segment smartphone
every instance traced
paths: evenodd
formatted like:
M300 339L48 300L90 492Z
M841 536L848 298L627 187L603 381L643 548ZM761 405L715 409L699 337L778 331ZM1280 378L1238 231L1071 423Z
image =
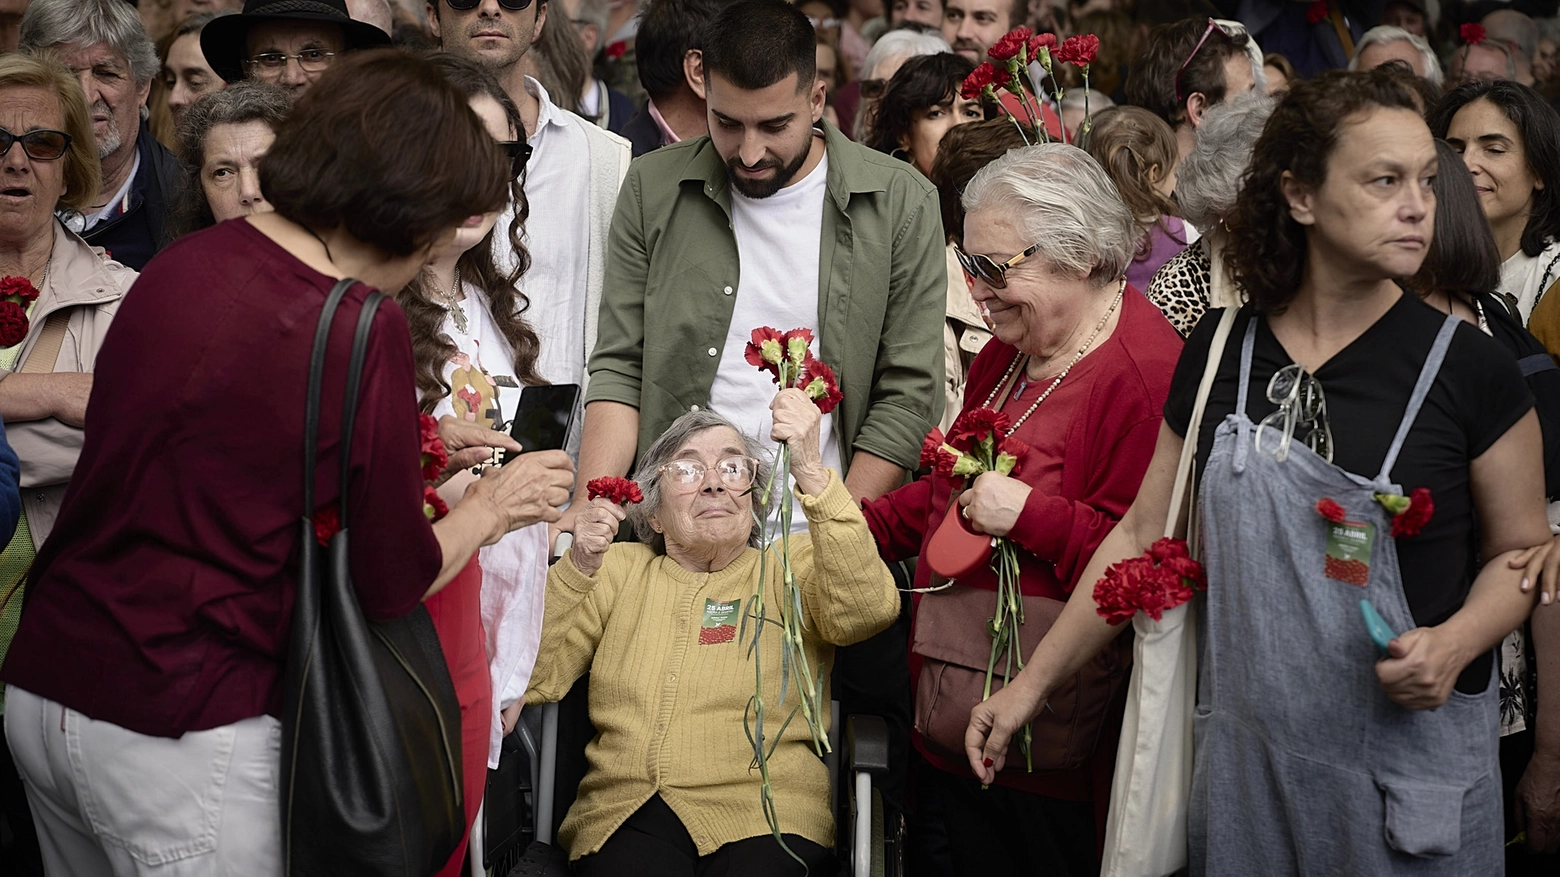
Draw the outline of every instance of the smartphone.
M581 391L578 384L527 386L523 388L515 415L508 432L525 452L564 449L572 426Z

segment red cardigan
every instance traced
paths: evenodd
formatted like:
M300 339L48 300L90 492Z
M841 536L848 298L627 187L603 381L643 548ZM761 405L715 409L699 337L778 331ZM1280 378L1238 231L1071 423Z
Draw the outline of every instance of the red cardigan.
M1067 599L1096 549L1134 500L1154 451L1171 379L1183 342L1153 303L1131 286L1124 295L1121 316L1113 335L1083 359L1016 435L1034 445L1038 458L1027 458L1017 477L1035 487L1009 537L1021 547L1020 588L1023 593ZM863 507L884 559L890 562L921 556L932 532L944 516L954 483L928 475ZM1112 724L1102 736L1093 762L1073 771L999 775L998 783L1052 797L1095 801L1102 814L1106 803L1119 727ZM1002 378L1018 352L1011 346L993 339L972 363L966 391L966 409L980 406ZM915 744L933 765L964 775L969 769L928 753L916 734ZM959 583L994 590L996 576L987 568ZM929 586L931 571L922 557L916 572L916 588ZM1031 388L1012 411L1016 419L1036 396ZM1044 452L1058 446L1052 430L1064 429L1059 460ZM919 675L920 656L910 653L912 678Z

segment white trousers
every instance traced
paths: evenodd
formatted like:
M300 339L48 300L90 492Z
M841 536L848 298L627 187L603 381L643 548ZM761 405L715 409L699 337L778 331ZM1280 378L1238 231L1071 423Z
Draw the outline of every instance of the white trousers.
M282 874L278 789L281 724L269 715L174 738L144 736L108 722L97 721L16 687L6 687L5 733L31 805L46 873L52 877L180 877L227 875L262 877Z

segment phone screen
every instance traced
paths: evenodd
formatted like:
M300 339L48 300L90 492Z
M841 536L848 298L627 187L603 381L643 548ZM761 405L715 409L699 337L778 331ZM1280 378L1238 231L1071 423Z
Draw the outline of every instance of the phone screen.
M563 449L568 438L581 388L575 384L527 386L522 391L515 417L511 425L510 434L526 452Z

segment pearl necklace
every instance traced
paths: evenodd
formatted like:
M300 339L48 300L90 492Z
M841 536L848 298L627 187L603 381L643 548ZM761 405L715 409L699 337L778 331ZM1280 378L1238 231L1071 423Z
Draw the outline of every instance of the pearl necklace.
M1090 335L1064 369L1017 420L1009 428L1010 433L1015 432L1059 385L1089 350L1122 300L1126 283L1123 279L1111 304ZM1016 370L1029 356L1020 352L1015 357L1002 378L987 397L982 407L990 408L1000 390L1007 387Z

